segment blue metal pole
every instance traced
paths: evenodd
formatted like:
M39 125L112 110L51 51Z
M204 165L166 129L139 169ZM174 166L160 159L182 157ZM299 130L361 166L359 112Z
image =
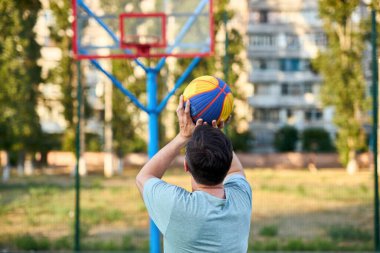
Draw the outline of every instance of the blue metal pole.
M154 69L147 69L146 73L147 75L147 99L148 99L147 103L149 119L149 134L148 155L150 159L156 154L159 149L159 141L158 116L159 112L156 110L158 102L157 101L157 78L158 72ZM150 253L160 253L160 233L157 227L151 219L150 221Z

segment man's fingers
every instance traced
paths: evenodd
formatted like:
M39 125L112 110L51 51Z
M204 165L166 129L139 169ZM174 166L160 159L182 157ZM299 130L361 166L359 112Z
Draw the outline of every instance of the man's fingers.
M217 128L218 126L217 125L217 121L216 120L212 120L212 127Z
M184 113L184 122L187 123L192 122L192 120L190 114L190 101L189 99L186 103Z
M196 122L196 126L198 126L202 125L203 121L202 119L198 119Z
M220 121L219 125L218 123L218 128L222 129L223 127L224 129L225 122L224 121Z
M185 113L188 114L190 114L190 101L189 99L186 103L185 109Z
M183 95L181 95L179 99L179 104L176 111L177 111L177 113L181 112L183 109L183 102L184 104L183 99Z

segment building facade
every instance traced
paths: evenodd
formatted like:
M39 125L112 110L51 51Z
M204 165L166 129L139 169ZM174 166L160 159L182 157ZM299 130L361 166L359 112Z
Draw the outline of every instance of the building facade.
M255 152L269 152L274 151L273 144L275 132L280 128L286 125L294 126L300 131L309 127L322 127L334 135L335 129L332 120L333 108L322 108L318 94L321 86L321 78L313 69L311 62L326 45L326 37L322 29L322 23L318 16L318 0L249 0L249 22L247 31L248 39L248 58L251 64L249 80L254 86L254 94L249 99L249 103L253 108L253 120L250 127L255 137Z

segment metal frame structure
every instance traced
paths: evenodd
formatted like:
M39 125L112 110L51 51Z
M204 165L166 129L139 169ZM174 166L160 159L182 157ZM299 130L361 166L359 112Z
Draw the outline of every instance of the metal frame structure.
M199 62L203 56L209 56L210 52L200 52L197 54L177 54L176 57L195 57L176 82L174 86L162 100L158 102L157 93L157 78L160 71L164 66L166 61L166 57L173 56L171 53L175 48L178 43L182 40L206 4L209 4L210 12L212 14L212 0L201 0L194 12L185 23L175 40L173 46L167 48L165 54L151 55L144 55L144 57L162 57L154 68L146 66L137 58L139 55L133 55L129 49L124 49L124 54L120 55L104 56L88 55L85 49L79 47L77 33L77 23L75 18L72 26L74 31L73 42L73 47L77 61L78 81L78 88L81 89L80 79L80 61L87 58L96 68L110 79L115 87L118 89L134 103L136 107L147 113L149 117L148 123L149 133L148 155L150 159L156 154L159 149L158 117L165 107L171 97L182 84ZM147 78L146 84L147 90L147 106L143 105L131 92L127 90L117 78L110 73L99 63L98 58L133 58L134 62L145 71ZM74 247L75 251L80 251L80 197L79 190L80 186L79 171L79 142L77 139L77 149L76 182L75 232ZM72 0L74 18L77 14L77 8L81 8L99 24L111 37L116 45L120 45L120 40L107 26L100 18L96 16L86 4L81 0ZM150 220L150 253L160 253L160 232L152 220ZM214 48L213 16L210 15L211 54ZM79 139L78 135L80 128L80 110L78 110L78 115L77 138ZM80 108L81 94L78 89L78 109Z
M214 30L214 20L213 15L209 15L210 31L209 30L210 38L210 49L195 53L173 53L173 51L185 36L187 32L201 14L202 11L207 4L209 4L210 13L213 13L213 0L201 0L199 4L179 32L172 46L167 48L164 53L159 53L139 54L139 52L135 53L128 49L124 49L122 53L110 55L100 55L90 54L85 50L81 48L78 42L78 26L76 18L74 20L72 24L72 28L74 32L73 41L73 48L74 56L77 60L90 59L98 59L111 58L115 59L122 58L126 58L135 59L139 57L160 58L165 58L171 56L181 58L187 58L204 57L213 55L215 47ZM107 47L111 49L119 48L121 44L120 40L114 33L105 23L102 18L97 16L84 2L83 0L72 0L73 12L73 16L77 18L78 8L83 10L101 26L110 36L114 42L114 46ZM148 15L155 15L154 12Z

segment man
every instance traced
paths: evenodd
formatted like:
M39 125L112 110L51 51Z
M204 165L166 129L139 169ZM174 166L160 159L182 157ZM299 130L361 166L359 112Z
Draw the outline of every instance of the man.
M184 110L182 95L177 109L180 131L178 135L155 155L151 160L147 162L136 177L136 184L143 198L150 216L164 236L164 252L170 253L195 252L236 253L247 252L252 202L252 191L246 179L241 163L233 151L231 142L216 125L216 121L212 122L213 127L203 123L200 118L194 125L190 116L190 102L188 101ZM183 169L191 175L192 193L184 189L167 183L161 180L162 176L181 149L186 146L186 156ZM218 127L223 127L224 122Z

